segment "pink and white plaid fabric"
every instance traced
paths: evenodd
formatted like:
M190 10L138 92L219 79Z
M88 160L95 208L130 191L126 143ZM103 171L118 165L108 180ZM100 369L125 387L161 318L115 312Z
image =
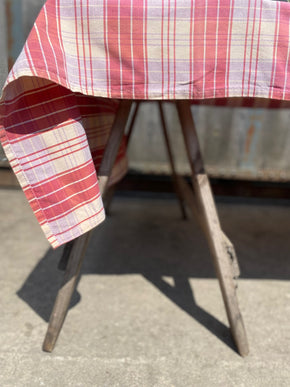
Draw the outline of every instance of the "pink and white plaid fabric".
M261 98L290 101L289 27L290 13L290 4L263 0L48 0L40 13L22 52L10 73L3 91L0 107L1 142L31 206L49 242L56 247L78 236L94 227L105 218L96 175L118 104L114 99L210 99L240 97ZM114 179L118 179L126 170L125 147L124 143L119 153Z

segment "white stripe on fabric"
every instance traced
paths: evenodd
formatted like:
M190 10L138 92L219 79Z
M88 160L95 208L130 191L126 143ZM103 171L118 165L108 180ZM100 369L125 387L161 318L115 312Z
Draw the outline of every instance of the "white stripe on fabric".
M288 67L290 51L290 44L288 43L287 57L286 61L285 70L285 75L283 91L283 100L285 97L286 89L288 74ZM288 24L288 35L289 33L289 26L290 24Z
M277 2L278 14L278 19L276 22L278 27L277 28L277 34L278 35L274 36L274 44L276 45L275 50L273 61L274 61L274 69L272 78L274 83L275 83L276 70L277 60L278 42L279 29L280 17L280 6L279 2ZM271 97L273 97L273 92L274 90L273 85L271 85Z
M133 42L133 0L131 0L131 4L130 19L130 36L131 52L131 56L132 74L132 90L133 94L132 96L134 100L135 96L135 78L134 61Z
M120 74L120 90L121 98L123 98L123 76L122 61L121 44L121 39L120 22L120 0L118 0L118 50L119 56Z
M203 87L202 96L204 99L205 93L205 86L206 68L206 36L207 22L207 18L208 2L209 1L205 0L205 14L204 29L203 46L204 44L203 57Z
M56 56L53 45L52 44L48 30L48 21L47 14L46 3L43 8L44 10L45 19L46 23L46 30L47 36L49 43L51 49L53 53L55 63L57 70L57 77L59 84L60 82L59 71L58 64L56 58Z
M218 0L217 13L216 33L216 37L215 54L215 59L214 76L214 92L213 97L215 97L216 89L216 82L217 64L218 47L219 35L218 37L219 21L219 16L220 4L220 0Z

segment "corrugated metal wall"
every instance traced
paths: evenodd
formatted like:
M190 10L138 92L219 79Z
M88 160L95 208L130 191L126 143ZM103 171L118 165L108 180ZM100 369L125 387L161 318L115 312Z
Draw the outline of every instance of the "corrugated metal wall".
M290 180L290 110L286 109L274 110L200 106L193 106L192 109L207 170L212 177L273 181L285 181ZM150 173L169 173L167 160L160 128L157 106L153 103L145 103L142 108L137 119L129 151L131 167L135 170ZM184 173L189 173L180 127L174 106L167 104L166 109L166 117L170 132L170 136L175 145L174 149L179 172Z
M7 76L8 70L12 65L19 54L35 20L41 8L45 2L45 0L0 0L0 87L1 89ZM7 166L6 159L3 150L0 145L0 166Z
M8 69L7 56L7 47L6 40L7 42L6 30L6 26L5 9L3 0L1 0L0 3L0 85L1 89L5 80L7 73Z
M2 88L4 82L7 75L8 70L7 51L7 45L6 24L5 9L5 5L3 0L0 0L0 88ZM0 167L3 162L4 162L5 158L5 157L4 153L0 145Z
M272 110L218 107L194 106L192 108L207 169L211 176L229 178L274 181L285 181L290 180L290 133L289 128L290 110ZM130 167L138 172L147 173L169 173L168 165L161 132L157 107L155 103L146 103L141 106L129 149ZM44 0L0 0L0 26L1 30L0 41L0 84L6 71L4 56L6 56L5 47L5 20L7 20L7 40L9 63L13 62L19 53ZM167 104L166 109L166 117L170 131L170 135L175 145L174 149L179 171L183 173L189 173L178 121L174 106Z

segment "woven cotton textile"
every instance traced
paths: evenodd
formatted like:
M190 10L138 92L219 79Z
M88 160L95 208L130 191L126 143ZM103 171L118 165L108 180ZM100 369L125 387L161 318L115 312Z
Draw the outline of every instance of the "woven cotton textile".
M10 73L3 91L0 107L1 141L11 165L48 240L55 247L75 238L99 224L105 217L96 175L118 104L115 99L183 99L198 100L239 97L262 98L290 101L289 50L289 25L290 7L289 3L261 0L48 0L40 13L22 52ZM125 147L123 142L114 176L115 181L126 172Z

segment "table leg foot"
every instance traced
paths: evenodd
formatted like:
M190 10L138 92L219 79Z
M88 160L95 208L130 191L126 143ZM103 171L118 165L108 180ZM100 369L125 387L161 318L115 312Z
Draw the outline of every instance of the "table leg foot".
M58 292L52 312L50 318L42 349L47 352L52 352L56 343L67 313L73 292L74 292L87 246L90 234L89 232L74 240L71 249L68 259L67 267L65 273L62 285Z

